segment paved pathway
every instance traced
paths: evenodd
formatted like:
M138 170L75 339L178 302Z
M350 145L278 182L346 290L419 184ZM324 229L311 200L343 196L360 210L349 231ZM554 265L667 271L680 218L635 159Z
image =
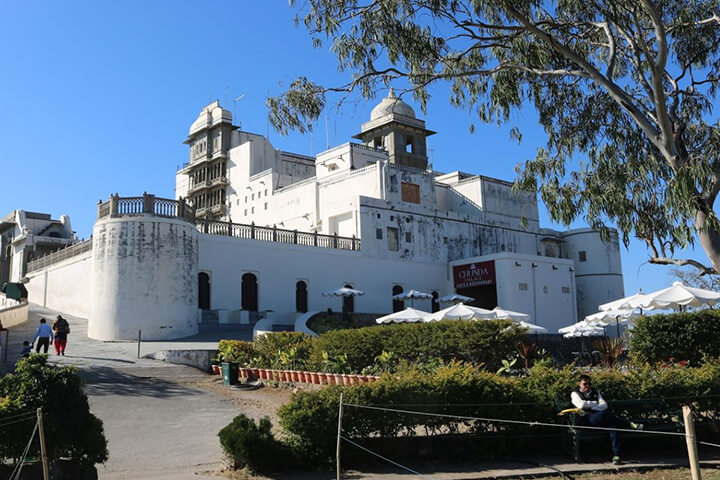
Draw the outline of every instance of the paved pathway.
M221 449L217 436L218 431L232 420L239 412L228 399L195 387L196 383L208 380L207 375L198 369L137 357L137 342L102 342L87 338L87 320L64 314L71 324L66 356L56 356L51 345L49 360L60 365L76 365L86 382L85 390L88 395L93 413L103 420L110 453L108 463L98 466L99 477L104 480L147 478L173 480L216 478L203 473L218 470L221 466ZM50 324L58 313L31 304L29 321L11 328L8 359L19 358L23 340L32 341L40 317L45 317ZM205 334L174 342L142 342L141 355L161 350L184 349L216 349L218 338L228 338L228 333Z

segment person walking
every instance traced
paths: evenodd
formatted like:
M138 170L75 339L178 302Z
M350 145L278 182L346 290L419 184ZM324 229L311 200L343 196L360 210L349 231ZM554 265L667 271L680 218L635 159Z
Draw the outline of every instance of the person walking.
M34 338L32 343L34 344L37 340L36 350L36 354L40 352L41 347L43 347L44 351L43 353L48 353L49 345L53 338L53 332L50 326L46 322L45 318L41 318L39 327L38 327Z
M58 315L52 327L55 336L54 345L57 355L65 356L65 350L67 342L67 336L70 332L69 322L60 315Z

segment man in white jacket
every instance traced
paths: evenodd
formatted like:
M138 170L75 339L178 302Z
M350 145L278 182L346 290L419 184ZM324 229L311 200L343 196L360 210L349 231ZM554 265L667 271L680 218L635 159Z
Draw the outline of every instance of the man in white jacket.
M608 404L597 389L592 387L591 379L588 375L584 374L579 377L578 387L571 392L571 400L573 404L579 411L580 418L579 425L602 427L612 427L626 429L642 429L642 425L630 422L625 419L615 416L608 408ZM614 464L620 464L620 442L619 433L611 429L610 434L612 446L613 458L612 460Z

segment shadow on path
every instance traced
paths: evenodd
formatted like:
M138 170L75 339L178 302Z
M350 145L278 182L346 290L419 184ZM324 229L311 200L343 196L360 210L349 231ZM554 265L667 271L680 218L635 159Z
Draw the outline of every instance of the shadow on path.
M165 398L183 396L202 395L201 391L161 379L145 376L137 376L109 367L96 367L96 368L80 370L79 374L86 383L84 389L88 396L123 396Z

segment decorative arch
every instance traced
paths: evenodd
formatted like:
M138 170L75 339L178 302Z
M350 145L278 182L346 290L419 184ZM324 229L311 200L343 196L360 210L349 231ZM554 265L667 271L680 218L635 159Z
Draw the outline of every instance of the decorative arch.
M241 309L249 311L258 311L258 287L256 274L251 273L246 273L242 275L241 284Z
M304 280L300 280L296 282L296 312L305 313L308 311L308 297L307 284Z
M353 313L354 311L354 296L350 295L352 296L347 296L343 297L343 304L342 302L343 308L343 313ZM353 288L353 286L349 284L345 284L344 287L347 288Z
M401 311L405 308L403 300L397 300L393 299L392 304L393 313ZM392 296L394 296L403 293L403 288L399 285L394 285L392 289Z

